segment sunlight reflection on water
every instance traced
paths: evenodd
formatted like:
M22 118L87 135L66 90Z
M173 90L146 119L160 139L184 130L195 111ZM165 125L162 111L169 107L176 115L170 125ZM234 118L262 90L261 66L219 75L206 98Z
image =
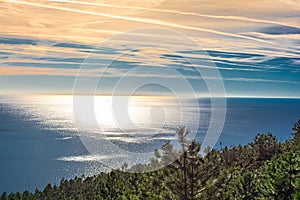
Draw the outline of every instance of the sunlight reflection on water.
M116 121L116 115L122 115L122 113L114 113L112 106L112 98L121 98L123 97L99 96L95 96L95 113L97 120L97 127L105 134L110 137L124 141L133 141L127 136L144 136L141 138L153 136L153 130L157 133L161 133L165 130L173 130L180 125L184 125L191 129L194 124L198 124L193 119L194 111L197 109L190 107L188 99L183 106L185 113L184 112L185 119L181 119L183 115L181 114L182 110L175 98L169 97L145 97L139 96L130 98L128 105L128 113L132 124L130 124L120 127L120 124L124 125L125 124L117 120L123 119L119 117ZM74 121L73 110L73 96L69 95L36 95L34 96L25 96L13 98L9 100L9 104L15 108L21 110L27 116L29 120L36 120L43 124L46 129L57 130L61 130L63 134L76 132L77 129ZM84 120L88 119L88 116L81 116L83 121ZM87 124L91 126L95 124ZM133 127L129 126L131 125L136 125Z
M81 119L86 122L87 129L85 131L79 130L74 119L73 110L73 95L34 95L32 96L22 96L9 99L9 105L23 113L27 120L32 120L41 125L42 129L57 131L64 136L63 138L81 137L82 136L95 137L95 139L105 139L126 149L126 150L152 152L154 149L159 148L162 142L176 140L175 133L175 129L179 126L185 126L190 129L196 134L199 121L199 113L196 113L199 108L197 109L187 100L179 104L176 98L163 96L164 97L154 96L131 96L127 106L130 119L130 123L127 123L126 117L122 118L122 113L113 110L112 102L114 98L120 98L122 102L122 96L117 97L107 96L95 96L94 99L95 106L94 107L97 124L92 124L89 116L81 115ZM95 161L99 157L95 156ZM209 110L209 107L204 109Z

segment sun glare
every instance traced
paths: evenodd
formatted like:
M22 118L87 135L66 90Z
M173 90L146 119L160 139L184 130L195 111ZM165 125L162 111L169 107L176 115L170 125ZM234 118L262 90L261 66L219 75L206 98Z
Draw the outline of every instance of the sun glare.
M180 111L176 98L164 96L106 96L94 96L94 112L97 122L97 124L104 134L113 134L125 132L129 129L142 130L146 130L151 131L151 129L163 128L167 123L171 123L176 121L180 122L180 115L177 115ZM71 95L35 95L33 96L28 96L25 98L27 107L29 110L47 123L55 123L54 119L63 119L70 124L74 123L73 96ZM80 119L86 119L91 116L80 116ZM16 101L15 103L17 104L23 101ZM119 131L115 132L117 128ZM23 106L20 103L19 106Z

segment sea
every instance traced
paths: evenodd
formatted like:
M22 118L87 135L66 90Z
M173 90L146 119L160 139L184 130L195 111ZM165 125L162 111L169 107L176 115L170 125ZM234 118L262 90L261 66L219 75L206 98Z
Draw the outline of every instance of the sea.
M0 96L0 192L22 192L26 190L33 191L37 188L42 189L49 183L58 185L62 178L67 179L78 177L95 175L99 172L119 167L124 161L128 164L147 163L155 149L159 149L163 144L169 141L176 141L176 129L183 126L190 130L190 137L201 143L208 138L213 147L218 149L235 145L244 145L252 141L258 133L273 133L281 142L291 138L293 124L300 119L300 99L278 98L225 98L226 104L221 108L217 107L212 111L213 104L211 99L201 98L192 101L188 99L182 100L166 97L149 97L145 96L129 97L121 97L99 96L95 97L93 103L94 113L92 117L87 116L88 107L84 104L74 107L74 98L70 95L26 95L24 96ZM213 137L206 137L210 128L212 128ZM212 112L223 112L215 118ZM89 124L85 123L94 120L97 124ZM209 126L213 121L217 128Z

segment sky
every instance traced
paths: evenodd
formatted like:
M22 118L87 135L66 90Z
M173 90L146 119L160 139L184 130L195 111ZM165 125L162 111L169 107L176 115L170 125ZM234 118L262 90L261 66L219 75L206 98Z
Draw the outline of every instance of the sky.
M40 93L45 94L72 94L76 81L83 80L80 88L83 93L94 89L94 80L101 80L96 87L96 92L102 94L110 94L117 88L118 93L125 94L137 87L141 92L162 93L170 92L171 88L159 86L163 80L172 80L169 85L175 85L177 91L186 92L178 80L186 80L191 86L193 91L198 94L217 96L219 94L209 90L207 84L222 80L227 96L284 97L300 97L300 0L250 0L246 1L228 0L213 1L209 0L124 0L120 1L114 0L0 0L0 94ZM135 85L141 80L151 83L150 85ZM131 84L125 84L121 81L125 76ZM218 74L210 75L212 69L217 70Z

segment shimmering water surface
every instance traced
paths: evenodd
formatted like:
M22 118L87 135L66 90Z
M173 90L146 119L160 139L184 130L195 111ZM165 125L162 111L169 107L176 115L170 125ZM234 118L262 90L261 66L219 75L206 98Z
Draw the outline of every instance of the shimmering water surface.
M88 129L78 129L78 124L73 115L73 96L54 95L52 96L43 95L39 96L22 96L16 97L0 96L0 192L4 191L8 192L15 191L32 190L36 188L42 188L48 183L58 183L61 178L70 178L83 175L92 175L106 168L98 161L103 161L124 156L122 155L110 154L104 151L95 155L89 153L89 146L80 140L88 134L96 138L106 137L104 141L108 141L125 152L142 153L150 153L167 141L175 139L175 128L180 125L184 125L190 128L196 139L201 142L204 137L211 119L211 104L209 99L201 99L197 101L198 108L195 107L195 103L187 99L180 103L175 99L167 97L134 97L129 99L127 116L113 107L113 98L108 96L95 96L95 115L97 126L91 130L92 124L87 124ZM219 141L222 141L223 146L230 145L244 144L252 140L257 133L273 132L281 141L290 138L291 128L294 122L300 118L300 99L266 99L244 98L228 98L227 103L227 116L222 134L215 147L219 148ZM83 119L90 120L85 116L78 116ZM148 157L143 160L147 162Z

